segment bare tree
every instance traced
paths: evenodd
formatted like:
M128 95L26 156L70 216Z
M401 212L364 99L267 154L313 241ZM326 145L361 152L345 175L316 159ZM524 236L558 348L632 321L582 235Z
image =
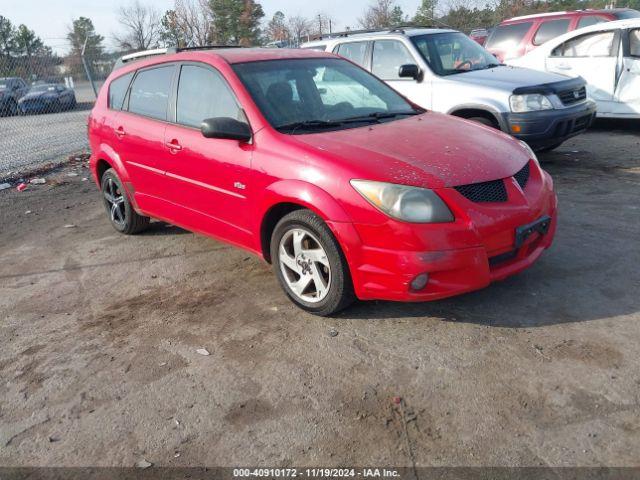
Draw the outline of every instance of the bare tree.
M202 46L211 43L212 39L212 13L207 0L175 0L175 9L177 26L182 32L187 41L195 46Z
M121 6L118 10L118 21L122 27L123 32L120 34L114 34L114 38L121 48L131 50L145 50L157 46L160 38L161 22L161 16L158 10L154 6L142 4L139 0L135 0L127 6Z
M402 11L399 6L396 5L395 0L374 0L365 12L363 17L358 20L361 26L366 29L389 27L397 23L402 23L403 17Z
M307 40L311 34L312 30L312 26L311 21L304 17L297 15L289 18L288 23L288 28L292 38L294 42L299 45L301 43Z

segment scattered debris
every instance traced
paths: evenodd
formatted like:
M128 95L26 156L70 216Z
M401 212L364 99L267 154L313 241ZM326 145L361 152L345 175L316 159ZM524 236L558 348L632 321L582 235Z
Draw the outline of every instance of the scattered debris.
M65 175L68 177L77 177L78 175L78 173L74 172L70 172Z
M401 403L402 399L400 396L396 396L392 398L394 404L399 405Z
M167 362L163 362L158 365L161 367L163 367L167 365Z
M175 452L174 454L174 458L176 458L180 457L181 453L180 455L180 452Z
M65 227L63 228L76 228L76 225L72 224L67 224L63 226Z
M272 307L271 306L270 310L276 312L278 311L278 307L276 306Z
M145 459L142 459L136 463L136 466L137 468L146 469L152 466L153 464Z
M31 210L27 210L26 212L25 210L25 215L28 215L32 213L32 212Z
M23 183L21 183L15 188L20 192L24 191L27 187L27 184Z
M159 277L155 274L152 274L151 277L152 279L156 279Z
M48 439L50 443L54 443L60 441L60 438L56 436L49 436Z
M82 180L83 182L88 181L88 178L87 177L83 177Z
M197 350L197 353L204 356L209 356L210 354L211 353L207 350L203 348Z
M39 185L46 184L46 179L44 178L35 178L31 180L30 179L30 183L35 185Z
M331 328L328 333L328 334L330 337L334 337L338 336L339 332L336 329L332 328Z
M10 188L11 186L11 184L7 183L4 183L0 184L0 190L4 190Z

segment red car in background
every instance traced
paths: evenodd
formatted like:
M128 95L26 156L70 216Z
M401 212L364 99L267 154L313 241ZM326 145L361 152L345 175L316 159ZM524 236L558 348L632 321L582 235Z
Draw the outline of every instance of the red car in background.
M491 33L484 44L485 48L502 61L520 57L551 39L573 30L604 22L640 17L640 11L626 8L598 10L594 9L536 14L511 18L500 23Z
M530 147L501 132L460 118L422 110L362 68L335 55L308 49L182 49L125 58L102 88L89 118L90 164L112 226L122 234L143 232L152 217L231 243L270 262L285 293L300 307L315 314L328 315L343 309L356 298L407 301L434 300L478 289L528 268L551 245L556 226L556 198L551 177L543 171Z

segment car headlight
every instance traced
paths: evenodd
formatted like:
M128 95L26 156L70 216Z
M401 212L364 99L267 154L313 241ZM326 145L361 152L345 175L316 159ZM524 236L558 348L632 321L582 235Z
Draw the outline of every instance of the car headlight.
M518 113L534 111L549 110L554 108L549 98L541 94L526 94L524 95L512 95L510 98L510 106L512 111Z
M359 180L351 180L351 185L369 202L384 213L399 220L414 223L442 223L455 221L451 211L437 194L431 190L422 188L373 181Z

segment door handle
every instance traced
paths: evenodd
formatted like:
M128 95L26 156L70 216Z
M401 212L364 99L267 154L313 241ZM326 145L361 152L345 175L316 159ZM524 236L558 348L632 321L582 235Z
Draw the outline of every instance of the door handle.
M126 135L126 133L123 127L121 126L115 130L116 137L117 135L120 139L121 138Z
M570 70L573 68L569 65L565 64L559 64L557 68L561 70Z
M166 145L172 153L176 153L182 150L182 147L176 139L166 142Z

